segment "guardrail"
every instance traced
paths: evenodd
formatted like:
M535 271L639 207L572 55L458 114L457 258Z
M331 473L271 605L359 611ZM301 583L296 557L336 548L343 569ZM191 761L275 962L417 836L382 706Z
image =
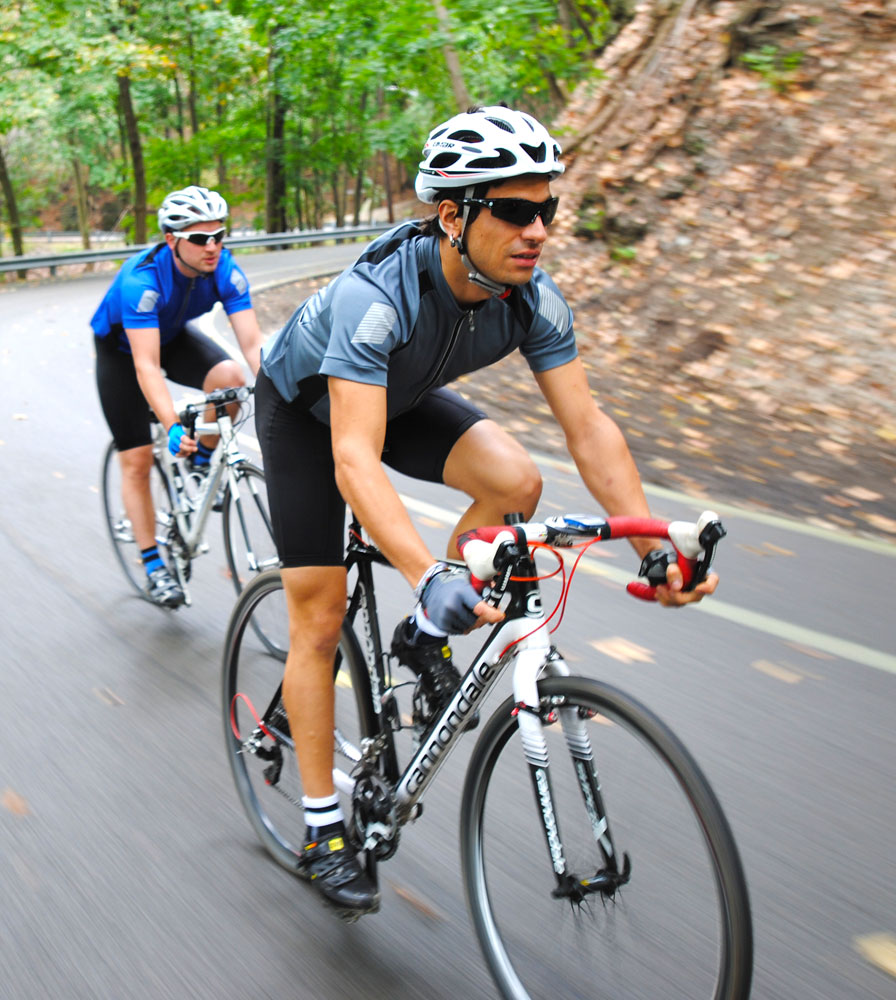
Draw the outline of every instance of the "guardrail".
M225 241L230 250L252 247L276 246L281 248L332 241L343 241L375 236L387 231L398 223L380 223L367 226L320 230L301 230L285 233L230 237ZM0 273L12 271L25 271L38 268L49 268L51 275L55 276L57 267L127 258L155 244L143 244L114 248L79 251L53 255L26 255L0 259Z

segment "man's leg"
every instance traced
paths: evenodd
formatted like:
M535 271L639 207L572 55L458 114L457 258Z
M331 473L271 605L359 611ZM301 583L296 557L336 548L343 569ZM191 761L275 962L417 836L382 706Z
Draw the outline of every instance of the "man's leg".
M137 544L141 551L149 548L155 545L155 513L150 488L150 473L153 463L152 445L147 445L118 452L122 475L122 498L125 510L131 523Z
M484 525L503 524L504 514L519 512L527 519L533 515L541 495L542 481L539 471L525 449L493 421L484 418L468 428L454 444L444 465L443 483L467 494L473 501L455 528L448 545L448 558L460 558L455 544L458 535L466 530Z
M283 699L295 745L305 795L315 798L334 795L333 776L334 688L333 667L346 605L346 570L342 567L300 567L281 570L289 618L290 646L284 672Z
M203 381L202 388L203 392L207 394L217 389L221 389L242 386L246 383L242 368L239 363L233 360L224 360L214 365L207 373ZM198 440L209 452L213 451L218 439L216 435L204 435ZM215 416L214 407L209 407L203 416L206 423L214 422ZM234 404L228 407L231 418L235 418L239 410L239 404Z
M354 914L373 911L379 908L379 894L361 867L345 833L345 821L333 782L335 712L334 664L346 602L346 571L342 566L286 568L281 571L289 614L290 646L285 667L282 696L296 750L302 780L306 835L303 857L305 871L325 899L338 908Z

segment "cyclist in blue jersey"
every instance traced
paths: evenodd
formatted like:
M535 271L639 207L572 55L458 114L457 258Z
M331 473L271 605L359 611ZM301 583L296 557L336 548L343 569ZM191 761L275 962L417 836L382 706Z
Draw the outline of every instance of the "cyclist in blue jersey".
M219 193L194 185L166 196L157 215L165 241L132 257L121 268L91 320L96 346L96 379L102 408L118 449L122 472L122 498L147 570L147 595L161 606L175 608L184 602L184 594L162 560L155 541L155 518L149 480L153 460L148 404L167 432L170 452L186 456L199 475L207 469L215 438L191 439L180 424L165 378L207 392L245 383L242 367L217 343L190 325L221 301L253 376L258 372L262 337L252 305L248 280L223 244L228 206Z
M609 514L649 515L636 467L618 427L593 400L576 348L572 314L560 291L537 264L558 204L549 183L562 172L559 146L536 119L503 106L471 109L435 128L425 144L416 182L417 197L437 208L434 219L400 225L372 243L351 268L303 304L265 348L256 387L256 419L290 622L290 645L282 691L302 775L307 836L303 868L326 899L342 911L371 912L380 899L347 841L333 782L333 662L345 608L346 576L343 561L345 503L350 504L371 537L416 592L416 612L398 625L391 652L418 676L424 698L434 710L446 704L460 680L446 638L502 616L483 601L465 576L435 557L419 535L383 467L456 488L471 500L450 537L447 556L457 558L457 534L479 525L501 523L507 511L533 515L542 487L539 470L519 443L446 384L520 349L558 422L586 486ZM667 606L693 602L716 589L714 574L690 594L683 591L680 570L672 565L657 598ZM661 544L643 538L633 543L642 557Z

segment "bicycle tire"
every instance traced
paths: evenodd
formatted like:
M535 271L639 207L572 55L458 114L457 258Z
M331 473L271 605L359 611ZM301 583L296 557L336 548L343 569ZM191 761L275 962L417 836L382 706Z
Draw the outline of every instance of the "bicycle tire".
M692 756L664 723L636 700L608 685L581 677L542 679L537 683L543 710L559 704L578 708L585 719L617 859L626 851L631 861L630 880L610 898L594 894L578 904L550 896L556 883L522 745L512 698L505 701L487 723L474 749L465 780L461 812L461 855L467 902L484 957L504 1000L540 1000L545 997L663 998L669 1000L744 1000L749 996L752 973L752 927L747 886L736 844L717 798ZM590 878L602 865L572 766L559 767L571 758L559 723L542 726L551 757L549 768L559 837L576 874Z
M104 454L102 465L102 495L105 523L119 564L132 588L144 599L153 603L145 591L147 579L139 547L134 536L131 524L123 507L121 491L121 468L115 443L111 440ZM158 460L154 458L150 474L150 488L156 515L155 538L159 551L170 570L174 573L167 542L169 529L174 522L171 485Z
M249 707L250 702L272 733L288 735L288 724L278 696L283 673L282 662L257 641L251 625L252 617L262 611L266 602L274 601L286 627L286 614L279 569L269 569L256 576L243 590L231 614L225 640L222 679L224 731L227 756L239 798L254 831L267 851L280 865L295 874L300 874L299 863L305 832L301 798L301 782L291 739L272 738L261 731ZM341 735L355 748L376 730L366 664L353 630L344 624L334 667L334 682L336 686L336 721ZM263 773L273 764L280 767L278 778L272 785ZM351 816L351 804L343 794L342 803L345 816ZM263 759L262 754L271 754L275 760Z
M264 475L260 468L248 462L240 462L235 468L237 491L233 493L229 480L224 491L222 509L222 523L225 551L230 577L237 594L241 593L248 581L265 569L278 566L279 562L271 526ZM259 621L252 619L252 626L258 636L272 654L285 661L287 646L276 640L273 633L269 634L263 630Z

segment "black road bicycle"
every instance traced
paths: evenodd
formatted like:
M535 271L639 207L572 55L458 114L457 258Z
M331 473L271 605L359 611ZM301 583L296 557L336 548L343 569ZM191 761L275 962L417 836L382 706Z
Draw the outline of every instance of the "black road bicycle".
M382 648L372 568L386 559L364 537L356 520L350 526L346 560L353 582L334 671L336 698L335 777L355 845L362 852L371 877L396 852L403 826L421 816L423 795L500 674L510 667L513 691L482 726L467 768L460 810L461 861L468 906L486 962L502 996L516 1000L601 997L610 1000L741 1000L749 996L752 972L752 928L748 892L739 854L721 806L695 760L664 722L628 694L600 681L574 675L552 642L535 555L547 549L557 558L563 606L571 577L559 548L588 546L600 540L642 536L669 539L689 587L704 579L724 529L709 511L697 523L566 515L528 524L509 516L507 525L467 532L461 552L475 582L485 581L483 595L506 611L469 666L451 703L434 719L417 685L396 678L391 656ZM261 842L280 864L300 877L304 831L300 779L280 692L283 664L254 640L250 623L268 633L287 620L278 570L258 575L241 594L229 621L223 665L223 703L228 756L240 799ZM649 599L653 582L665 579L666 561L660 558L630 591Z

